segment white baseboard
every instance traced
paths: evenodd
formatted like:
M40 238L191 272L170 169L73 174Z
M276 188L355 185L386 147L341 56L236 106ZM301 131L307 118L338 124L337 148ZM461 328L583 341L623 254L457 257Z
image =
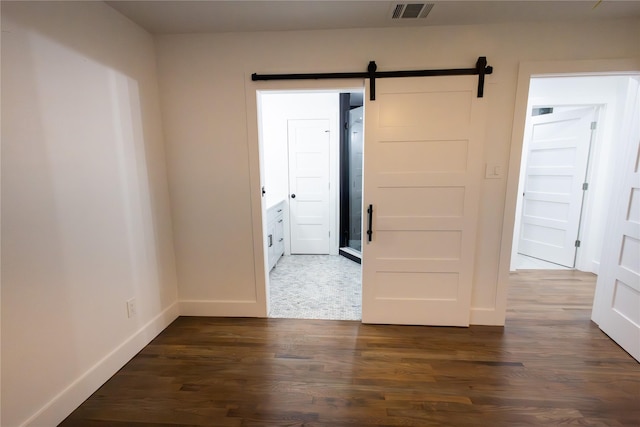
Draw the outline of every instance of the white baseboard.
M476 308L471 308L470 319L470 324L473 325L496 326L505 326L505 318L504 313L501 313L494 309Z
M260 304L256 301L209 301L183 300L179 302L180 306L180 315L185 316L227 317L267 317L266 308L263 304Z
M30 427L53 426L58 425L62 421L131 359L154 338L179 316L179 307L177 301L160 313L78 378L21 425L21 427Z

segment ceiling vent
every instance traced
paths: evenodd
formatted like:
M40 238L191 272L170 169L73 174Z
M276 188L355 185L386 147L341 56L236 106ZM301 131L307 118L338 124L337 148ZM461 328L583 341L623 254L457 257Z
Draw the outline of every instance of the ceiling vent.
M432 9L434 5L433 3L397 3L391 6L391 20L406 20L419 19L426 18Z

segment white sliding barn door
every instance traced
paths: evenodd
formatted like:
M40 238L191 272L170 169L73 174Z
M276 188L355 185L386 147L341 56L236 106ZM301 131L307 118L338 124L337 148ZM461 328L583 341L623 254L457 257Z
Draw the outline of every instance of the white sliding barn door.
M640 361L640 92L636 83L635 108L629 116L629 143L625 154L620 162L607 226L595 296L593 318L602 330L637 360Z
M366 208L373 205L372 240L367 243L367 233L363 234L363 322L372 323L468 326L473 275L484 134L484 100L476 96L478 78L472 76L377 79L376 101L370 101L367 92L365 103L364 229L368 227Z

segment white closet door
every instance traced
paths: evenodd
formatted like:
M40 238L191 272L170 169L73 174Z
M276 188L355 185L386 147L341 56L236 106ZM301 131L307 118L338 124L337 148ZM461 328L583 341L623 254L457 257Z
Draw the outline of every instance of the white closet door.
M290 212L291 254L330 254L330 145L329 120L323 119L312 120L288 120L288 127L290 199L289 200Z
M595 109L591 107L578 109L571 111L538 116L531 119L532 124L529 136L522 215L518 252L533 257L568 267L575 267L576 243L578 237L583 199L583 184L585 180L595 120Z

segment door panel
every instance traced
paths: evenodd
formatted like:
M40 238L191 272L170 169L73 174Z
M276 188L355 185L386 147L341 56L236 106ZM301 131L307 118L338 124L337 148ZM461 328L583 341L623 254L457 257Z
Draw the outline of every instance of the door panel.
M416 141L386 141L376 148L381 156L376 160L376 167L385 168L381 170L393 171L400 169L417 172L424 171L431 173L449 171L464 172L467 165L467 141L463 140L420 140Z
M592 123L595 119L595 108L582 108L573 111L544 115L532 118L532 125L528 143L528 153L524 188L522 217L518 249L519 253L568 267L574 267L576 248L575 243L578 237L583 197L582 186L586 179L586 174L592 136Z
M468 128L471 107L470 98L474 97L471 93L457 91L451 92L443 91L439 92L429 92L395 93L391 96L382 95L384 100L379 107L379 131L392 141L401 141L406 134L412 141L415 135L412 131L416 124L422 124L429 127L430 139L464 137ZM422 107L416 110L417 105ZM456 114L450 115L453 110Z
M289 201L290 211L291 254L329 254L330 248L330 222L329 153L330 147L329 120L321 119L317 120L289 120L288 125L290 197Z
M599 274L596 286L596 297L594 303L594 320L599 321L600 328L636 359L640 362L640 208L638 198L640 190L640 93L636 84L634 109L629 115L629 145L624 161L620 162L613 197L613 201L609 215Z
M377 79L376 101L367 101L365 108L365 138L364 205L373 205L372 241L363 245L363 321L367 323L385 323L468 326L476 239L476 227L484 132L484 100L476 97L477 77L428 77L428 78Z
M435 273L423 272L409 272L403 273L403 280L398 283L394 282L395 277L394 273L382 272L377 276L376 290L379 296L391 300L405 299L410 300L427 300L436 298L442 300L446 300L453 301L457 296L457 285L459 278L457 273L453 273L439 272ZM428 287L424 286L425 282L433 285Z

